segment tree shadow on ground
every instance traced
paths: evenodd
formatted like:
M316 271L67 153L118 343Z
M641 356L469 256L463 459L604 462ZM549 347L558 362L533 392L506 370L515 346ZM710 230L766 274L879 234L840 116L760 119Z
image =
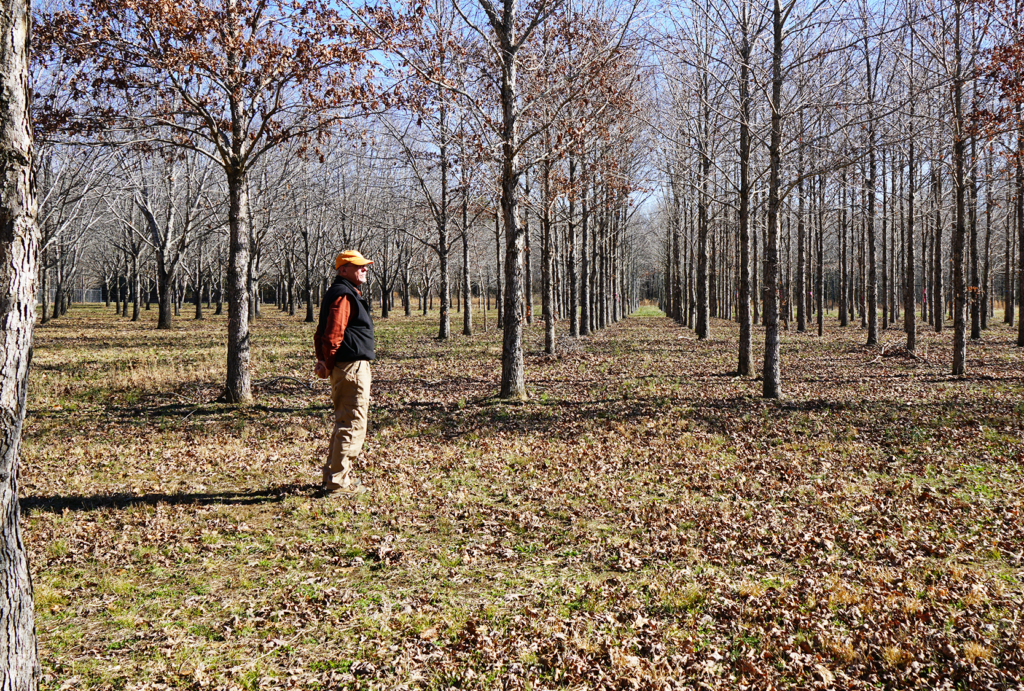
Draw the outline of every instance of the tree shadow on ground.
M137 506L178 505L200 506L219 505L250 505L276 503L292 496L322 496L322 489L318 483L290 483L256 490L236 492L185 493L181 494L151 493L140 495L126 493L60 496L28 496L21 498L20 503L23 516L38 512L62 513L66 511L90 511L106 509L121 510Z
M465 408L451 403L419 401L373 407L371 416L381 428L392 425L420 426L422 432L448 441L469 436L535 433L542 432L551 437L575 439L585 430L599 431L615 424L680 417L688 421L693 431L724 435L741 432L772 439L774 427L806 424L811 417L823 425L816 434L826 437L837 432L828 422L831 414L844 414L846 423L864 431L886 432L891 443L909 442L914 434L950 425L949 417L955 415L961 420L998 427L1019 425L1019 415L1013 408L995 409L981 402L976 404L960 400L911 402L898 400L864 401L831 400L819 397L778 401L765 399L755 395L741 395L712 399L702 396L631 396L616 396L576 400L553 397L545 403L502 401L492 396L466 401Z
M223 404L216 402L198 405L189 403L159 405L150 407L142 406L125 406L119 407L109 406L107 409L110 414L131 418L146 416L150 418L185 418L234 419L261 414L279 414L290 415L302 413L321 413L330 407L330 403L320 402L310 405L303 401L304 405L286 406L276 406L261 404L255 404L242 407L231 404Z

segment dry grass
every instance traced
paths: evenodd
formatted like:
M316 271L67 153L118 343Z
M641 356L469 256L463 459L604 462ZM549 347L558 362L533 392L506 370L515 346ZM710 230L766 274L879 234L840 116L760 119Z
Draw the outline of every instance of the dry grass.
M889 645L882 648L881 655L883 663L887 668L894 669L901 667L913 660L913 655L899 646L893 645Z
M823 641L823 649L838 661L844 665L849 665L857 661L858 655L850 639L846 639L842 640L826 636Z
M745 581L738 586L737 591L742 597L754 598L754 599L762 597L767 592L767 588L764 584L747 581Z
M981 643L974 641L969 641L964 644L964 657L967 662L973 664L980 660L990 660L992 656L992 652L990 648Z
M964 607L977 607L987 602L988 598L984 586L974 585L966 592L961 601Z
M951 378L939 367L864 349L862 331L831 329L828 338L784 332L784 402L763 402L758 380L734 376L735 326L717 320L708 343L659 317L633 318L586 339L556 359L543 356L540 324L527 329L528 402L497 402L500 333L435 341L435 316L381 320L367 451L357 471L372 492L353 500L318 496L315 486L329 431L328 389L310 373L311 326L268 309L252 333L256 405L239 408L216 403L223 374L223 318L178 319L172 332L156 332L153 313L137 324L78 307L37 332L21 480L24 533L33 572L45 691L459 688L807 688L817 684L940 687L963 666L942 645L978 663L971 684L1013 687L1024 667L1018 611L1022 600L1021 524L1007 519L1023 499L1024 354L1000 324L970 348L971 377ZM948 354L948 333L919 335L934 364Z

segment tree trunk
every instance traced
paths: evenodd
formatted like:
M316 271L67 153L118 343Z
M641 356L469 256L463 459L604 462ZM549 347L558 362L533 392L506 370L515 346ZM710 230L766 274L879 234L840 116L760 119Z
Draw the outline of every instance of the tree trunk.
M874 122L874 82L875 76L873 72L867 27L865 26L864 44L866 83L870 111L867 124L868 154L868 167L865 182L866 188L866 234L868 269L866 292L867 302L867 345L872 346L878 344L878 310L875 220L876 194L876 148ZM883 186L885 177L883 164Z
M472 295L469 259L468 198L468 189L463 196L462 213L462 259L463 323L463 334L471 337L473 333L472 324Z
M899 238L902 238L905 230L902 212L903 205L902 198L902 181L897 164L898 160L894 152L891 168L891 187L889 246L888 296L889 312L889 324L895 324L899 316L899 274L903 242L897 239L897 223L899 227Z
M751 297L752 309L751 327L759 322L760 318L760 304L758 288L759 283L758 274L758 235L757 224L754 224L750 234L752 257L749 274L750 278L750 283L749 296ZM755 196L755 211L759 203L759 199Z
M54 247L55 258L54 267L54 301L50 311L50 319L56 319L60 313L60 304L63 297L62 289L63 285L61 278L62 269L61 264L61 248L59 242Z
M314 303L312 296L311 271L307 269L304 284L304 288L306 307L306 313L304 319L304 323L315 323L314 308Z
M39 278L41 286L41 324L47 324L50 318L48 313L49 303L49 298L48 293L49 289L47 275L46 265L48 250L42 250L39 266Z
M160 330L168 330L172 328L172 301L173 291L171 285L172 274L165 270L162 253L157 252L157 271L158 305L158 321L157 328Z
M849 321L848 317L847 286L849 278L847 262L848 246L846 196L847 192L845 168L841 177L841 184L838 231L839 237L840 271L839 300L839 323L842 328L848 326Z
M749 377L752 342L750 300L750 198L749 166L750 152L750 142L749 123L750 118L749 65L751 49L748 32L748 25L744 14L744 20L741 25L742 34L740 74L740 104L739 159L740 170L739 191L739 210L738 214L740 255L739 280L739 334L738 375Z
M887 171L885 150L883 147L881 159L882 199L881 234L880 243L882 252L881 263L881 286L880 284L882 329L883 333L888 328L889 322L888 264L889 262L886 230L889 216L889 196L886 181Z
M588 251L588 216L587 193L588 185L582 185L583 193L581 204L581 259L580 304L580 335L585 336L590 334L590 310L589 267L590 257Z
M1003 292L1004 312L1003 323L1013 327L1013 322L1014 295L1013 288L1014 260L1012 242L1014 235L1009 210L1013 204L1014 190L1008 179L1006 187L1006 205L1004 251L1004 279ZM1015 215L1019 218L1020 214L1016 211Z
M914 111L912 98L911 103L907 186L907 200L905 261L904 292L904 328L906 336L906 350L913 356L916 352L916 291L914 241L914 209L916 176L915 165L915 144L913 128Z
M443 104L439 114L441 144L440 148L441 196L437 217L438 242L437 246L440 266L439 289L440 313L439 320L438 339L445 340L450 337L450 285L448 226L448 170L449 166L448 151L447 110Z
M1016 208L1018 264L1018 276L1017 285L1018 295L1017 304L1019 309L1017 347L1024 347L1024 111L1024 107L1018 102L1016 109L1016 117L1018 122L1016 168Z
M313 306L312 279L312 266L313 260L309 240L309 231L306 229L300 231L303 241L304 277L303 285L306 305L306 313L304 319L304 323L314 323L315 320Z
M532 242L530 220L530 212L527 207L523 212L524 243L525 297L525 318L528 325L533 323L534 313L534 297L533 293L534 279L532 255ZM524 198L530 199L531 188L529 177L529 171L524 171Z
M490 281L490 272L489 265L485 264L485 278L479 294L478 305L481 309L483 320L483 329L485 334L488 329L488 311L490 308L490 295L489 291Z
M787 331L789 326L793 321L794 316L793 309L793 289L792 270L793 266L792 255L792 207L787 199L785 222L785 237L786 255L784 289L785 295L784 306L785 322L784 327Z
M867 325L868 329L867 342L869 346L876 345L878 341L877 273L876 264L876 254L875 215L876 193L875 169L876 165L875 154L873 123L869 123L869 145L868 178L865 182L867 187L866 193L867 197L865 213L866 219L865 241L867 246L867 283L866 288L867 310Z
M229 203L229 240L230 244L227 283L228 308L227 371L224 399L227 403L249 404L252 400L250 371L249 297L247 276L249 261L248 205L246 180L243 172L236 168L228 173Z
M941 176L936 161L933 165L933 187L935 202L934 216L935 222L931 246L932 264L931 297L932 297L931 314L935 332L942 333L944 323L944 290L942 276L942 239L943 229L942 225L941 204L942 197Z
M141 297L142 288L138 253L132 257L133 264L132 275L132 290L133 304L131 321L136 322L140 320L140 311ZM59 302L59 300L55 300L55 308Z
M771 102L771 126L769 152L770 169L768 211L768 230L766 243L764 276L765 346L763 372L763 397L777 399L781 397L780 368L780 348L778 328L778 250L780 194L782 116L782 88L783 18L779 0L774 0L773 5L772 97Z
M258 265L260 260L253 250L255 246L255 233L248 222L249 228L249 259L246 266L245 275L245 286L248 302L248 321L251 323L260 316L260 289ZM245 215L249 217L248 200L248 190L246 190L245 201L246 206L244 210Z
M503 329L504 324L503 319L504 306L503 301L502 268L501 219L502 217L500 212L496 211L495 216L495 226L494 230L495 234L496 251L495 258L496 263L495 272L495 283L496 287L495 298L495 307L497 311L497 320L496 328ZM488 292L488 301L490 296Z
M526 396L523 350L523 273L522 258L525 241L524 232L518 221L518 189L520 172L518 167L517 78L517 56L512 39L514 17L506 16L506 30L502 40L504 52L502 63L501 99L503 124L501 133L502 145L501 195L502 220L506 237L505 252L503 308L498 317L503 320L503 347L500 398L525 400Z
M541 242L541 283L542 313L545 329L545 353L551 355L555 354L555 328L554 324L553 303L554 299L552 246L553 242L550 205L550 162L546 160L542 164L542 205L541 228L542 233Z
M518 202L516 188L518 184L518 158L516 151L518 144L512 110L514 102L514 66L506 71L511 73L509 102L505 111L505 157L502 175L502 203L503 221L506 238L503 294L502 309L498 316L503 320L503 347L500 398L525 400L526 396L523 350L523 274L522 257L525 240L523 230L518 224Z
M684 243L686 256L685 283L683 290L684 300L686 311L685 325L689 328L693 328L696 320L695 315L694 274L694 253L693 240L694 234L692 208L689 211L686 225L687 231Z
M960 11L958 2L956 34L957 74L954 79L954 123L953 150L955 201L955 221L954 236L952 240L952 292L954 332L953 343L952 373L956 375L965 374L967 333L966 324L966 277L964 269L966 236L965 136L964 121L961 104L962 81L959 75L959 33Z
M981 284L982 295L980 297L981 304L980 315L980 327L983 331L988 329L988 320L992 303L994 290L992 290L991 261L992 217L993 201L992 188L990 185L986 191L985 220L984 261L982 269ZM989 180L991 176L991 149L986 159L986 172L985 179Z
M978 163L976 153L976 139L972 138L971 149L971 164L968 189L970 196L969 223L969 245L968 249L970 260L970 281L968 298L969 302L971 322L970 329L970 338L975 341L981 338L981 310L984 304L980 272L980 261L978 249L978 229L977 206L978 186L977 182L976 167Z
M569 291L568 309L570 318L570 336L574 338L580 336L579 303L578 293L579 281L576 264L576 238L575 201L575 179L576 161L574 157L569 163L569 184L570 194L568 206L567 249L567 276Z
M860 254L857 250L862 233L857 232L857 227L862 224L854 222L857 218L856 209L856 194L854 189L848 190L849 202L847 207L849 235L847 240L848 258L848 273L847 296L848 322L853 323L857 315L857 290L861 273L859 270ZM855 276L855 265L859 266Z
M825 205L825 183L824 176L819 176L819 184L818 217L816 239L816 248L815 285L814 289L816 304L817 336L823 337L824 301L824 246L823 242Z
M868 328L866 302L867 277L866 229L867 217L867 190L866 185L861 189L862 219L859 224L858 266L857 289L856 303L862 328ZM868 177L865 172L865 179Z
M411 289L410 266L410 258L407 256L404 266L402 270L403 290L404 316L408 317L412 315L411 300ZM385 309L382 305L382 313Z
M675 320L679 323L685 324L685 317L683 295L683 274L681 257L682 247L681 229L682 230L681 201L678 196L678 191L673 184L673 195L675 199L675 208L674 221L672 225L672 256L671 260L674 279L672 283L672 298L671 303Z
M805 308L806 304L806 294L808 287L805 282L805 274L807 258L805 252L805 236L807 231L805 221L805 192L803 162L803 146L801 145L797 153L798 198L797 205L797 264L795 277L796 281L795 287L797 332L802 333L806 331L807 319ZM802 112L798 131L804 132Z
M223 315L224 285L224 276L222 258L218 260L217 286L216 291L216 300L215 315Z
M195 310L195 314L194 316L195 320L203 320L202 301L202 276L199 272L196 285L194 287L194 293L193 298Z
M18 470L22 429L26 411L27 386L37 302L36 285L40 236L36 219L38 208L32 165L34 153L29 108L31 92L29 78L30 13L27 1L7 0L0 18L0 180L0 293L5 297L0 303L0 338L4 342L0 362L0 598L0 689L7 691L35 691L40 673L34 619L32 580L20 528L20 507L18 495Z
M597 306L598 328L604 330L610 323L610 290L609 279L611 275L610 254L610 209L606 206L601 212L600 237L600 255L599 262L595 267L600 267L596 278L597 284ZM610 205L610 194L605 189L605 197Z
M696 335L699 340L704 340L710 337L710 306L708 260L709 220L708 216L709 184L711 161L707 150L710 145L710 107L705 99L705 117L703 139L701 143L700 186L698 193L698 232L696 297L697 301Z

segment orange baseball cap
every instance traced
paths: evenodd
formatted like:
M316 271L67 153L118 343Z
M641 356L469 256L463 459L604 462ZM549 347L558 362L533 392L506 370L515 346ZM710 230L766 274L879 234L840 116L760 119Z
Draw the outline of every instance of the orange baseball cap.
M357 266L364 266L373 264L373 261L365 258L359 251L353 250L345 250L336 256L335 263L336 270L341 268L345 264L353 264Z

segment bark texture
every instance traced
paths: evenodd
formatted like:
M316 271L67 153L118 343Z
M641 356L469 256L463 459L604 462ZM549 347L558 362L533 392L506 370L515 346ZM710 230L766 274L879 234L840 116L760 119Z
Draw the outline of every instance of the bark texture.
M751 50L746 20L742 24L742 35L739 91L740 95L739 184L739 208L738 212L740 253L738 311L739 330L738 375L749 377L752 339L751 334L750 278L750 187L749 174L750 142L749 123L750 119L749 66Z
M489 2L482 3L501 50L501 65L500 98L502 109L502 123L501 212L506 239L504 272L505 276L504 295L499 297L503 304L499 317L503 328L502 372L500 398L524 400L526 396L523 352L524 290L523 254L525 243L524 229L519 222L518 189L521 173L519 166L518 102L517 93L517 67L519 43L516 38L516 2L505 0L500 12Z
M778 248L780 200L781 146L782 121L781 106L783 76L782 71L783 37L783 18L779 0L773 2L772 102L770 143L769 148L770 170L768 212L768 229L766 237L763 294L765 321L765 345L762 388L764 398L781 399L778 296Z
M33 330L36 313L36 277L38 265L39 233L37 222L37 202L32 168L33 150L32 131L29 116L29 53L30 19L28 3L23 0L5 0L0 20L3 38L0 42L0 223L0 337L3 346L0 358L0 531L0 689L7 691L33 691L37 688L39 668L34 621L31 578L20 532L20 512L17 483L21 434L23 426Z
M251 378L249 370L250 352L249 327L249 295L247 285L247 269L249 254L249 236L247 230L248 200L244 177L235 170L228 177L229 195L229 218L230 250L227 277L228 310L227 373L224 397L228 403L247 404L252 401Z

